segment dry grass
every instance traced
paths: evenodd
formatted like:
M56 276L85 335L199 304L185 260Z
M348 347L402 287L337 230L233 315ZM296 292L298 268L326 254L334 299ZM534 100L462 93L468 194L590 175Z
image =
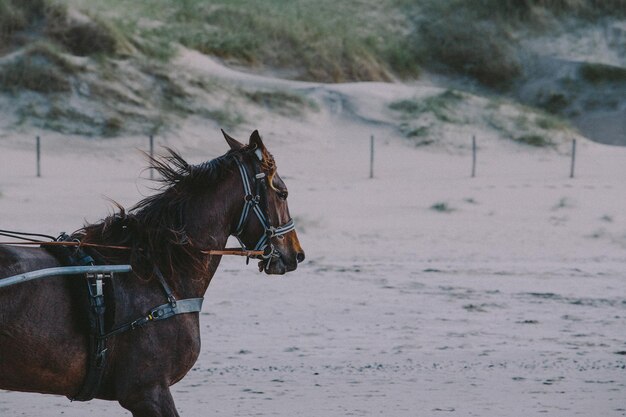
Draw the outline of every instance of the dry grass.
M553 146L553 142L548 138L542 135L536 134L530 134L524 135L518 137L514 139L516 142L536 147L542 147Z
M30 46L20 54L0 67L0 90L15 93L25 89L41 93L67 92L71 90L70 77L82 70L65 59L55 45L43 42L39 42Z
M447 123L461 123L455 113L455 107L464 100L465 96L461 93L453 90L447 90L439 94L420 99L411 99L392 102L389 106L389 108L400 113L402 119L414 119L425 113L430 113L439 121ZM417 134L409 136L418 136Z
M535 147L555 147L565 131L569 129L568 124L557 117L540 110L503 99L478 96L453 90L446 90L437 94L392 102L389 106L397 123L398 130L416 146L434 145L461 149L465 148L465 142L458 142L457 132L466 130L465 126L477 126L495 133L498 137L524 145Z
M443 2L436 0L318 0L314 2L303 0L267 0L260 2L245 0L136 0L131 3L125 0L65 0L79 6L92 16L89 22L68 24L65 8L49 0L0 0L0 39L8 39L29 26L33 20L46 18L50 35L74 55L131 55L139 52L166 62L175 54L175 42L236 64L287 70L293 78L331 82L417 78L423 66L439 71L443 69L474 78L484 85L498 89L507 89L520 77L521 69L514 32L520 28L533 28L538 31L549 30L556 20L573 18L591 20L605 16L626 17L626 0L451 0ZM160 23L146 25L147 20Z
M46 0L0 0L0 41L7 42L15 32L26 29L35 19L40 19L45 16L48 6Z
M589 82L596 84L603 83L626 83L626 68L600 64L585 63L581 66L580 71L582 78Z
M0 0L0 38L1 44L4 48L0 47L0 53L21 47L26 43L31 42L34 34L47 39L71 54L79 56L84 56L101 54L108 55L120 55L133 53L134 49L123 33L111 21L107 21L94 17L84 16L78 19L71 18L68 12L67 4L50 0Z
M297 116L302 116L306 109L318 111L316 103L299 94L278 90L260 90L251 92L247 90L243 92L244 96L254 103L264 107L269 110L288 117Z
M431 61L440 64L455 72L468 75L484 85L499 89L504 89L510 86L520 75L522 71L521 63L517 55L510 35L499 30L491 23L481 23L469 25L465 22L463 17L455 17L451 16L450 19L433 22L429 25L425 25L420 29L419 36L422 43L427 46L423 52Z
M218 57L235 64L288 70L294 78L332 82L359 80L389 80L396 74L415 77L419 72L415 57L405 49L404 33L408 28L393 0L348 0L342 3L331 0L295 0L287 2L280 0L268 0L261 2L246 0L215 0L210 3L202 0L136 0L130 5L125 0L111 0L106 3L106 8L119 10L121 17L116 23L142 52L159 59L170 59L173 53L172 43L179 43L189 48ZM105 5L94 0L72 0L83 6L89 6L93 12L104 11ZM157 27L138 23L138 16L160 22Z
M582 22L588 22L607 17L626 17L626 0L476 0L472 1L456 0L443 1L433 0L397 0L396 4L404 10L407 15L412 16L414 31L409 37L409 47L424 66L438 72L444 70L474 78L484 85L499 90L505 90L512 86L520 77L522 70L521 59L518 51L520 46L515 37L519 30L534 32L548 32L566 20L576 19Z
M590 21L605 16L626 16L626 0L451 0L443 2L435 0L316 0L266 0L259 2L248 0L106 0L0 0L0 56L17 51L14 57L4 61L0 70L0 90L16 94L23 90L38 92L43 96L74 92L84 100L100 101L104 112L93 120L98 134L115 135L136 125L148 126L151 118L168 121L162 114L185 117L191 114L207 117L227 126L243 123L243 115L232 109L200 109L194 102L194 93L213 95L212 86L170 78L165 71L153 74L146 67L157 61L166 62L173 56L178 44L220 57L231 64L278 69L292 78L333 82L417 78L422 67L466 76L494 89L505 90L514 85L522 73L516 34L521 30L547 31L553 22L572 18ZM397 111L406 113L404 133L420 144L431 143L432 125L409 123L409 117L419 118L421 114L428 123L465 123L458 109L463 104L453 91L423 100L394 104ZM232 92L242 103L257 105L286 116L298 116L315 106L302 97L278 91L241 91L234 88ZM592 83L623 82L623 69L589 64L581 69L581 77ZM546 107L556 111L567 106L567 97L554 95L546 98ZM529 130L516 133L521 142L541 142L530 137L536 132ZM554 119L532 120L539 129L554 128ZM52 127L72 122L72 117L58 116ZM127 71L112 69L115 62L134 69ZM78 67L74 62L87 62L85 68Z

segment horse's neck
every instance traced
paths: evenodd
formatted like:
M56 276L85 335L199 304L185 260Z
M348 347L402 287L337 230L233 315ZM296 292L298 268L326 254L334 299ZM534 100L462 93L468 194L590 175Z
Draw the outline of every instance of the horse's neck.
M225 248L229 236L234 223L239 216L242 208L242 197L227 198L223 196L232 196L234 187L238 187L237 179L230 178L224 181L216 186L206 197L196 200L194 205L190 206L187 213L187 231L197 248L221 250ZM193 271L189 276L180 278L174 285L178 291L186 297L202 297L206 291L210 282L220 263L221 256L202 255L202 261L206 267L201 270Z

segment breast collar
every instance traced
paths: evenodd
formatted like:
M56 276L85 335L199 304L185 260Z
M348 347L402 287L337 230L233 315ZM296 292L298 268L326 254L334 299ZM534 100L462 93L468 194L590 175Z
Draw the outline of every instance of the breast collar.
M292 218L284 224L277 227L272 226L269 218L267 205L268 197L266 183L266 174L260 171L259 164L253 163L255 171L252 179L255 191L253 194L248 171L245 166L239 159L235 159L242 179L244 191L244 206L236 229L234 235L238 240L242 248L248 250L248 249L240 237L243 232L248 217L251 211L256 215L264 229L263 233L252 250L259 250L263 251L262 258L266 260L281 256L275 248L271 241L272 238L284 235L295 229L295 224ZM262 161L261 153L256 151L255 155ZM265 193L263 197L266 197L261 199L261 193Z

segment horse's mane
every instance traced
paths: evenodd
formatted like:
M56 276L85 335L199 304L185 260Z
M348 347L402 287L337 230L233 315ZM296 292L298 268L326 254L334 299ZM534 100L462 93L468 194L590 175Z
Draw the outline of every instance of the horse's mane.
M117 211L97 223L88 224L73 234L83 242L131 247L130 255L118 250L100 251L107 262L125 262L130 261L138 275L148 277L152 274L151 265L156 263L163 272L191 273L194 275L205 272L207 267L206 257L201 256L200 249L191 242L185 232L184 212L188 201L195 195L205 192L233 168L234 158L239 158L246 149L231 151L213 160L197 165L188 164L175 150L167 148L167 155L159 157L148 157L150 168L155 169L160 175L158 193L144 198L128 210L114 202Z

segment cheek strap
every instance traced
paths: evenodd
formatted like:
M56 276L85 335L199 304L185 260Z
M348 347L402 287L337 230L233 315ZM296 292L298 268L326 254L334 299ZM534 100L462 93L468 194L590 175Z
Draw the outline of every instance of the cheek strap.
M270 242L271 238L284 235L295 229L295 224L293 219L278 227L274 227L269 223L269 218L261 207L260 184L266 177L265 173L259 173L254 176L254 180L257 185L255 194L253 194L248 172L245 166L237 159L235 159L242 179L244 194L244 206L236 229L234 235L238 240L244 250L248 249L240 237L244 230L250 211L254 213L264 228L264 232L260 237L252 250L260 250L266 252L262 257L265 258L276 256L274 249ZM257 149L255 153L262 161L262 155L261 151ZM266 248L272 248L268 252Z

